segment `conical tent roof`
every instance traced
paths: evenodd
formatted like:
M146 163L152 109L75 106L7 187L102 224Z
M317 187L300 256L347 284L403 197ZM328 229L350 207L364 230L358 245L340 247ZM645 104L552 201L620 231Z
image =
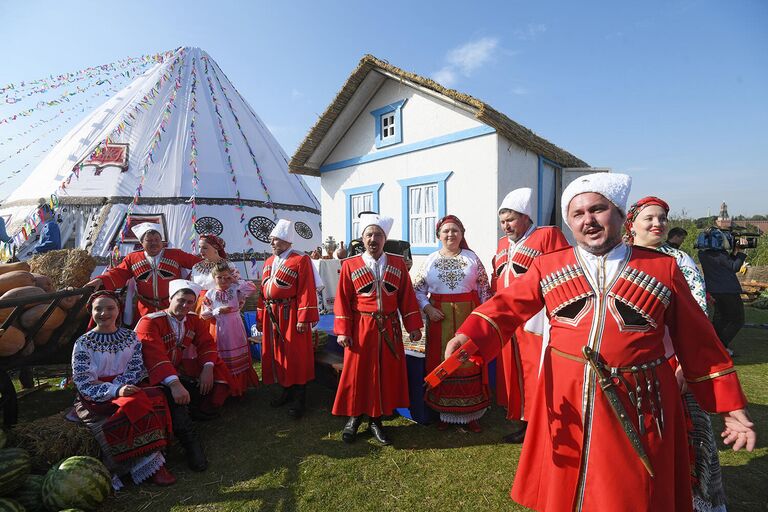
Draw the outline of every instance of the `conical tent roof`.
M62 211L62 240L74 240L74 246L88 249L95 256L106 257L117 247L123 255L135 247L125 224L145 220L144 214L160 216L170 246L190 250L197 234L212 232L225 239L228 254L246 253L245 259L261 259L268 250L268 232L279 217L295 221L297 250L309 250L320 245L319 203L301 178L288 172L286 155L274 137L209 55L198 48L180 48L164 61L152 67L78 123L41 161L23 184L4 201L0 214L10 217L9 232L16 230L40 201L55 195ZM126 155L127 168L116 165L96 166L93 162L103 162L117 147L118 155Z

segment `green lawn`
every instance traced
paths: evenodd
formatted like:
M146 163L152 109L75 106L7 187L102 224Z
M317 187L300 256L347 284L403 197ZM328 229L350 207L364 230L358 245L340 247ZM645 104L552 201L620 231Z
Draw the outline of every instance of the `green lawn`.
M222 511L407 510L481 510L486 511L525 510L507 498L521 448L497 442L511 427L497 407L482 420L486 430L480 434L451 431L445 433L398 418L388 423L396 447L380 447L364 435L354 446L341 443L339 433L343 420L330 415L333 392L319 385L310 386L311 412L299 422L289 421L283 409L271 409L267 403L274 390L263 388L248 395L244 401L228 405L223 418L199 426L210 460L209 471L199 474L187 470L179 448L171 449L169 465L180 481L169 489L144 485L121 492L102 507L103 511ZM768 383L768 330L745 328L734 343L741 379L750 400L750 411L757 425L761 447L751 453L731 451L724 447L721 454L730 511L765 511L768 500ZM61 410L71 399L71 391L54 390L35 393L21 401L22 418ZM748 322L768 323L768 311L748 310ZM722 426L719 418L714 419L716 430Z

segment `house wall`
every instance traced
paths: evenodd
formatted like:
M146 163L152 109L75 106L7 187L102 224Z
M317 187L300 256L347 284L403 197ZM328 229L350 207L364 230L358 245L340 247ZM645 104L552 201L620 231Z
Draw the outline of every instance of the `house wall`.
M468 241L484 262L488 263L495 249L496 233L488 223L496 224L497 137L494 133L473 138L333 171L323 173L321 180L321 193L323 238L330 236L347 243L347 209L345 189L381 184L379 191L379 211L396 219L389 238L401 239L403 231L403 190L398 180L451 172L445 183L445 212L456 215L465 223ZM414 268L426 257L414 254Z
M499 137L498 149L499 169L497 185L497 192L495 204L497 208L505 196L512 190L523 187L533 188L533 195L531 208L533 213L533 219L536 223L536 214L538 206L538 174L539 158L537 154L523 148L517 144L503 137ZM497 222L497 238L504 235Z
M453 133L484 126L468 112L404 84L391 80L386 80L359 115L350 128L329 155L324 164L333 163L389 150ZM369 112L405 99L406 103L402 106L402 143L380 149L375 148L375 119Z

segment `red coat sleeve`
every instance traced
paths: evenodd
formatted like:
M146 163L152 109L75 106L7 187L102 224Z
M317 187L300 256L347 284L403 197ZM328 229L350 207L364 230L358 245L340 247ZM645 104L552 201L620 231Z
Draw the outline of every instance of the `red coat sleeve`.
M546 247L543 252L546 254L560 250L566 248L570 245L564 235L560 229L556 227L553 227L548 230L549 234Z
M133 277L133 273L130 268L129 255L127 255L117 266L107 270L101 275L97 276L97 278L101 279L105 289L110 290L115 290L124 287L127 282Z
M201 365L209 362L216 363L219 357L215 341L213 339L207 326L195 315L189 314L186 321L190 325L186 325L188 330L194 325L195 333L192 343L196 346L199 361Z
M496 357L505 341L511 338L516 328L540 311L545 305L539 284L540 280L540 271L536 260L522 277L514 279L509 286L499 291L490 299L475 309L456 332L467 336L479 347L479 353L485 361L489 361Z
M317 302L317 293L311 259L305 255L301 255L299 263L299 274L297 294L297 301L298 311L297 313L298 321L306 323L319 321L319 314Z
M202 258L198 256L179 249L172 249L172 256L179 264L183 268L192 269L194 265L202 261Z
M142 344L142 350L144 362L149 374L149 380L151 385L158 385L168 377L178 375L176 369L169 359L165 346L163 342L158 322L153 322L151 318L147 317L143 317L138 323L135 329L138 338Z
M423 322L421 313L407 268L403 262L400 266L402 271L401 284L398 291L398 306L406 331L411 332L423 328Z
M336 297L334 301L334 331L336 335L352 336L352 330L353 310L352 303L356 294L351 278L351 274L348 262L351 260L345 260L342 263Z
M711 323L693 297L683 275L673 260L674 265L672 282L673 300L666 312L665 319L677 358L683 370L689 389L695 396L701 407L710 412L727 412L746 407L747 401L740 384L733 362L721 344Z
M491 260L490 275L491 278L490 281L491 294L495 294L497 290L497 284L498 278L496 273L495 264L495 255Z

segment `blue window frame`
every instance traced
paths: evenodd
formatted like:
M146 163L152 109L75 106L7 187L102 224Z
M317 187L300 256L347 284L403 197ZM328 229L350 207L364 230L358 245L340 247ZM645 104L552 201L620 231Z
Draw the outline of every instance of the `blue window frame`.
M400 180L397 181L401 187L402 213L402 238L410 243L412 254L423 255L429 254L439 248L439 242L435 236L435 227L438 220L446 215L446 180L452 175L452 171L442 173L422 176Z
M347 189L344 189L346 210L346 240L347 246L353 239L358 238L357 216L359 212L368 210L370 211L379 212L379 193L384 183L379 183L371 185Z
M402 108L406 101L406 99L390 104L370 112L375 121L375 142L376 148L381 148L393 145L402 142Z

